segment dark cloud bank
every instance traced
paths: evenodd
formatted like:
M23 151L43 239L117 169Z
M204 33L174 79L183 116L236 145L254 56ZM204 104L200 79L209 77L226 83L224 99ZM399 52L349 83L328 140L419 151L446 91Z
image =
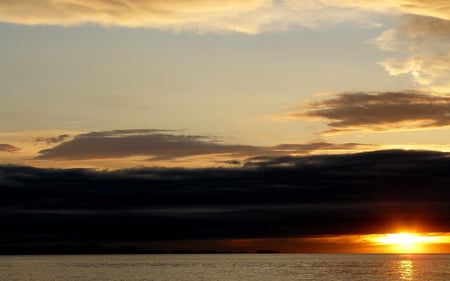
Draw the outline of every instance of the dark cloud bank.
M135 169L112 171L96 171L81 169L41 169L28 167L0 166L0 220L2 224L0 235L0 252L26 252L29 247L60 245L100 245L106 243L119 243L126 246L128 242L253 238L298 237L323 235L392 232L394 227L409 227L426 226L428 231L450 231L450 154L430 151L377 151L357 154L298 157L262 157L250 159L243 168L229 169Z

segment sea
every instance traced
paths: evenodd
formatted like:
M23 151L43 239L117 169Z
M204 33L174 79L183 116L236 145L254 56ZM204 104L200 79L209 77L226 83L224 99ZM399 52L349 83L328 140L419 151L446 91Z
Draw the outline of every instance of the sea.
M74 255L60 256L56 255L48 256L0 256L0 281L78 281L82 280L121 281L144 281L148 280L169 281L261 281L320 280L343 281L353 281L357 280L372 281L378 280L383 281L450 281L450 255L441 254L413 255L381 254L175 254L165 254L159 255Z

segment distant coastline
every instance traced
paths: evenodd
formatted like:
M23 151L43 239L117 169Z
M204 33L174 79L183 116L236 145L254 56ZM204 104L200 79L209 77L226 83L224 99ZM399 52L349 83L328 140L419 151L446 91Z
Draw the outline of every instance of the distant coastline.
M276 250L268 249L264 249L253 251L238 251L216 250L209 250L201 249L197 250L175 249L160 249L152 250L135 247L106 247L98 245L77 246L67 245L54 245L50 246L41 246L19 247L0 247L0 255L82 255L87 254L92 255L115 254L277 254L282 252Z

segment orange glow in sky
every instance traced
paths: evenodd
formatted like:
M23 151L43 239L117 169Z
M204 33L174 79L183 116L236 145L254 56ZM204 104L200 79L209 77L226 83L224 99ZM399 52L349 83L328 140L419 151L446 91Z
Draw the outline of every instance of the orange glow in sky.
M241 243L234 245L238 248L250 251L257 249L276 249L282 252L295 253L402 253L406 254L423 253L450 253L450 233L446 232L397 232L399 233L348 235L327 236L296 238L277 238L240 240Z
M432 248L436 248L436 245L448 245L450 242L450 235L447 233L418 233L400 232L402 233L388 234L382 234L368 235L366 239L376 245L380 246L384 248L386 252L401 253L418 253L433 252Z
M191 241L184 241L183 243L175 245L172 243L167 245L157 244L153 248L166 248L199 249L221 250L235 252L243 251L248 252L253 252L263 249L276 250L283 253L400 253L404 254L427 253L450 253L450 233L446 232L432 233L399 232L386 234L345 235L312 237L272 238L238 239L231 240Z

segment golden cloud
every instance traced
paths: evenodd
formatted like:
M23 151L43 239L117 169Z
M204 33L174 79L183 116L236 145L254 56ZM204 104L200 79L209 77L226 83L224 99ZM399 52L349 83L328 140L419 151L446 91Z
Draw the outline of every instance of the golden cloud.
M325 0L308 1L290 0L279 1L267 0L248 0L244 1L234 0L174 0L170 1L156 0L118 0L114 1L102 0L7 0L0 2L0 21L19 24L36 25L57 25L70 26L91 23L109 26L144 27L163 29L209 31L230 31L250 33L255 33L265 30L284 28L291 25L301 25L306 26L352 20L360 20L365 16L355 15L363 13L364 10L373 11L382 11L395 9L401 12L423 15L431 15L441 18L448 18L448 5L443 1L428 1L424 3L417 1L347 1ZM359 13L355 13L355 9L359 9Z
M409 14L427 16L443 19L450 19L450 2L446 0L426 0L428 1L420 0L321 0L322 4L329 5L342 6L357 7L369 10L374 10L382 12L388 12L402 14ZM293 0L297 2L303 2L305 1Z
M397 52L397 57L387 59L381 62L385 69L392 75L411 74L416 82L421 85L432 85L447 84L450 76L450 21L443 20L429 17L409 16L405 16L397 27L386 31L377 38L376 42L382 50Z
M62 25L66 26L92 23L110 26L140 27L182 29L192 29L204 31L234 31L252 33L258 32L273 25L287 26L292 24L309 25L313 22L331 22L358 18L348 12L353 9L412 14L430 16L442 19L450 19L450 3L445 0L426 1L412 0L400 0L396 1L378 0L373 1L365 0L340 1L334 0L286 0L282 1L264 0L174 0L170 1L156 0L49 0L36 1L32 0L6 0L0 2L0 21L19 24L38 25Z
M368 2L381 2L388 5L402 10L403 12L411 14L421 15L439 18L443 19L450 20L450 2L447 0L426 0L428 1L420 0L406 0L388 1L365 1Z
M270 1L262 0L250 0L246 1L230 0L223 1L215 0L191 0L187 1L179 0L172 1L154 0L119 0L115 1L103 0L59 0L55 1L47 0L40 1L28 0L0 1L0 21L20 24L35 25L62 25L67 26L91 23L112 26L167 28L179 28L200 25L204 25L204 29L239 30L240 26L233 26L232 22L227 22L228 17L235 17L253 10L263 8L270 5Z

